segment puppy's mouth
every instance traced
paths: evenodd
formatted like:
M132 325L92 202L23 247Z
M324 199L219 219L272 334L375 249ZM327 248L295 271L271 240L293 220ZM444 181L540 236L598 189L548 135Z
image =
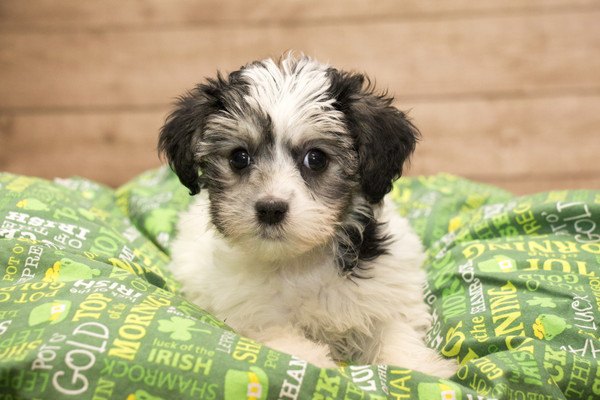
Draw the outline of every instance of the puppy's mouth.
M286 240L286 234L284 229L280 226L276 226L260 224L256 232L256 235L259 239L269 241L278 241L278 242Z

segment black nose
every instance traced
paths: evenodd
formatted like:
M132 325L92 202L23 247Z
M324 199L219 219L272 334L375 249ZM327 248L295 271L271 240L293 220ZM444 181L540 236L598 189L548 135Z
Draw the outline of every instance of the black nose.
M260 200L256 202L255 207L256 213L258 220L262 223L271 225L280 223L284 219L286 214L288 210L288 203L284 201L268 198L269 199Z

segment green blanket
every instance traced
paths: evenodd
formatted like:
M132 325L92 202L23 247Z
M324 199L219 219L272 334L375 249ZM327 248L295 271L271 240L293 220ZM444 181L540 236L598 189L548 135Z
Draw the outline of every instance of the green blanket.
M449 380L442 380L394 365L352 365L324 370L235 334L226 325L182 298L167 268L177 215L191 200L174 175L164 168L146 173L115 191L84 179L46 180L0 173L0 399L34 398L113 399L278 399L384 399L486 399L588 399L600 397L600 330L600 191L558 191L517 198L501 190L448 175L401 179L392 192L400 213L407 216L428 248L426 302L430 305L435 324L427 336L428 344L446 356L458 359L463 368Z

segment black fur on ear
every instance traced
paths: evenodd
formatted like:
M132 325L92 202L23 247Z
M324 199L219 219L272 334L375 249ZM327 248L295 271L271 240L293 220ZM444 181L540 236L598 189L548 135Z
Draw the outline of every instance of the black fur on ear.
M208 116L219 111L223 106L222 95L229 82L219 74L216 79L208 79L207 83L198 85L193 89L177 99L174 109L167 118L160 132L158 146L159 154L164 154L170 166L175 172L183 185L187 187L192 195L199 193L201 186L199 175L200 166L194 155L194 144L201 136Z
M345 72L330 68L328 72L331 81L330 92L332 97L336 99L335 107L344 113L350 132L354 139L359 158L359 168L362 192L370 203L379 203L392 188L393 181L402 175L403 165L414 151L416 144L420 137L420 132L410 121L404 113L392 106L393 98L384 93L380 94L375 93L374 87L364 75Z

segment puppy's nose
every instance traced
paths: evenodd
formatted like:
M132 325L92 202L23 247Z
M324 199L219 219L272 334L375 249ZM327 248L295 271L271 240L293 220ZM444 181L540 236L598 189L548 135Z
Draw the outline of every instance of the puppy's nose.
M288 210L288 203L284 201L278 199L272 198L266 198L256 202L255 207L257 217L260 222L266 224L272 225L280 223L284 219L286 214Z

